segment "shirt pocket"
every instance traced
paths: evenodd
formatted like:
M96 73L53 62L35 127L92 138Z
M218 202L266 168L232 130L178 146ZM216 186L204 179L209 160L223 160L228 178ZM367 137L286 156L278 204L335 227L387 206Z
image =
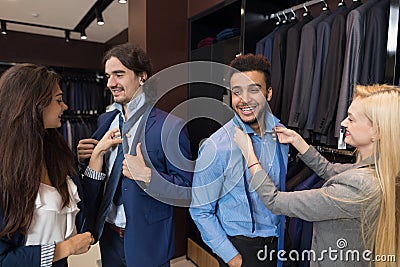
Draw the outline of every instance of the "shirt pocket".
M250 208L248 202L247 195L246 197L245 192L242 193L245 195L237 195L233 197L231 196L225 201L224 202L219 204L219 211L220 215L223 219L223 221L228 222L252 222L252 220L250 212Z

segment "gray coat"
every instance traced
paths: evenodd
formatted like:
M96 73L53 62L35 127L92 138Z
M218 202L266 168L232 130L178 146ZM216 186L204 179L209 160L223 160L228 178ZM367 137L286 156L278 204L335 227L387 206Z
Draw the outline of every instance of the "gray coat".
M374 256L364 248L361 230L361 220L363 208L373 203L380 202L381 197L379 184L374 175L374 169L364 167L373 166L372 159L367 159L357 164L334 164L329 162L312 147L307 152L299 157L322 178L327 180L320 189L291 192L279 192L263 170L255 174L250 184L256 190L265 205L274 213L294 217L313 222L313 230L312 247L310 252L303 255L303 259L307 259L311 255L310 266L369 266L369 261L363 260ZM289 259L289 251L283 256ZM292 252L292 259L298 257ZM317 257L313 261L313 251ZM302 259L301 253L298 259Z

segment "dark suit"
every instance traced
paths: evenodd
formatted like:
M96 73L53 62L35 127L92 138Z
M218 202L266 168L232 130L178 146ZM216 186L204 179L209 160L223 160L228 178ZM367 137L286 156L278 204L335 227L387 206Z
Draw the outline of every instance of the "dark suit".
M389 5L390 1L386 0L383 0L374 5L369 11L366 19L367 21L367 29L365 38L364 61L361 74L360 83L365 84L383 83L385 78L385 71L386 55L388 35L389 13Z
M307 24L302 29L300 38L301 38L296 72L292 90L292 100L288 107L290 106L290 113L288 123L289 126L304 129L307 118L314 71L315 61L317 50L317 25L331 13L329 10L327 10Z
M154 198L153 195L162 200L170 200L176 197L178 201L183 199L189 201L189 197L172 186L167 186L166 180L172 184L190 188L192 180L192 165L188 160L185 167L175 165L176 161L171 155L165 156L175 150L182 152L175 157L183 156L191 160L190 146L187 131L182 120L168 114L156 108L148 108L140 121L138 129L145 127L144 134L141 138L141 148L146 165L151 167L151 182L145 191L142 183L124 177L122 181L122 197L126 218L126 227L123 242L126 262L127 266L161 266L170 260L174 251L174 239L173 206L164 203ZM84 177L83 182L88 213L88 228L92 230L97 241L102 234L106 217L115 192L108 190L114 181L108 180L102 181ZM109 129L111 123L119 112L118 109L101 115L99 119L99 129L93 134L93 138L100 139Z
M350 12L361 4L360 2L356 2L348 9L340 13L335 17L332 25L330 41L326 62L326 65L322 80L320 93L316 115L314 123L314 131L322 134L327 135L329 130L333 128L332 124L333 124L336 117L337 104L341 81L346 44L346 20L347 16Z
M310 98L306 128L308 130L313 131L314 127L314 120L316 115L321 86L322 79L325 68L326 60L329 48L331 29L332 24L336 15L342 12L348 8L344 5L343 5L327 18L321 22L319 24L317 28L317 49L315 61L315 67L313 77L312 88Z
M288 30L287 37L285 66L283 86L282 89L282 100L280 118L282 123L286 125L288 124L290 111L290 106L292 102L293 90L295 82L296 75L297 63L299 53L300 43L300 37L303 26L310 22L313 18L309 14L300 21L294 25Z
M350 12L347 18L346 50L344 60L340 91L337 108L337 114L335 122L335 137L339 137L341 121L347 116L347 111L351 101L354 87L359 81L363 64L364 46L366 27L366 16L370 8L375 4L377 0L371 0Z
M287 34L290 27L297 23L297 20L281 26L274 34L273 39L273 50L271 66L271 85L273 89L273 97L269 103L272 113L277 116L280 117L282 107L283 85L284 75L285 71L286 53L286 46Z

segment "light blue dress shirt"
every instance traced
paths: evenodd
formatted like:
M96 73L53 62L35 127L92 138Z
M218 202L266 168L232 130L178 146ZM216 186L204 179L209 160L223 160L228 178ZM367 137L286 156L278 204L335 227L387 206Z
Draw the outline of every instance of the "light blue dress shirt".
M107 216L106 221L119 227L125 228L126 224L126 218L124 209L123 204L116 206L112 200L110 210ZM141 107L145 104L145 94L141 93L127 104L128 112L130 117ZM110 152L105 155L107 175L109 177L111 173L113 165L115 161L117 154L118 146L110 149ZM141 118L140 118L127 133L131 136L122 138L128 138L128 143L130 148L132 142L138 126L140 122ZM110 126L110 130L115 128L119 128L119 115L117 115L113 121ZM122 113L123 106L117 103L113 103L113 107L118 110Z
M281 169L286 171L289 145L278 144L273 135L273 129L280 121L270 113L266 114L265 121L266 129L262 137L256 134L248 125L243 123L237 115L203 143L200 148L193 179L192 198L190 213L199 230L204 241L212 250L226 262L232 259L238 252L226 236L243 235L249 237L261 237L278 236L279 216L273 214L265 207L254 188L249 188L252 210L252 215L245 189L244 179L249 180L251 176L241 152L233 140L235 125L249 134L252 140L255 152L263 168L278 187ZM276 145L279 145L284 165L283 169L279 167L278 150ZM252 230L254 220L254 232Z

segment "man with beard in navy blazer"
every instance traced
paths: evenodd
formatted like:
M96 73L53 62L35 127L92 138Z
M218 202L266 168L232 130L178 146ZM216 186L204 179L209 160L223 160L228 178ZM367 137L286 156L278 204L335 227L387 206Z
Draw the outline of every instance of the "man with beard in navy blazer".
M103 267L136 266L170 266L169 262L174 252L174 238L173 205L176 201L191 202L185 193L192 183L192 169L190 145L187 130L182 120L165 112L153 107L155 89L148 85L152 70L150 61L142 49L128 43L113 47L105 54L104 59L107 86L112 92L114 99L111 110L99 117L98 128L91 138L81 140L78 145L78 160L86 163L82 180L87 211L87 224L95 239L99 241Z

